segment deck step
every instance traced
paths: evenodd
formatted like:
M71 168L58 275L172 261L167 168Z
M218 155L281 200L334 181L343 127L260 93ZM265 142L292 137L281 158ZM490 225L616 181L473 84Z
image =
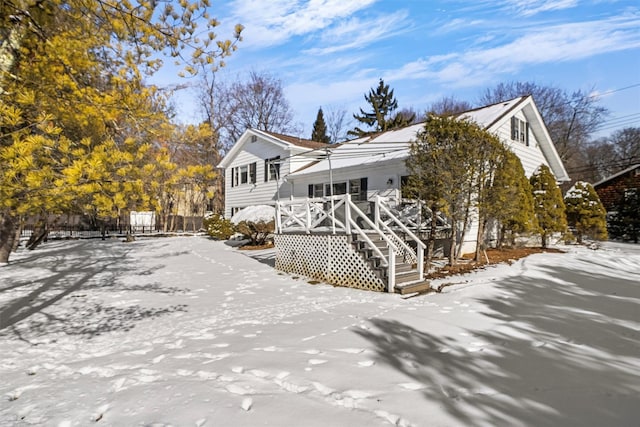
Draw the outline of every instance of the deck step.
M401 274L399 273L404 273L412 271L416 271L412 264L410 264L400 263L396 261L396 268L395 266L396 275Z
M429 291L430 287L430 282L428 282L423 280L414 282L408 283L396 286L395 288L395 292L404 295L414 293L423 293Z
M396 285L398 285L410 282L419 281L421 278L419 274L416 270L409 270L411 271L396 273L396 276L395 274L396 280L395 279Z

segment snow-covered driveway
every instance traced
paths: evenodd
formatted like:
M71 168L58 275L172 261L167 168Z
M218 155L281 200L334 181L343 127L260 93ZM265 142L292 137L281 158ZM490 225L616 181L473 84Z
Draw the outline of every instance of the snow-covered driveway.
M447 279L459 283L438 294L412 298L313 284L271 269L272 252L248 253L202 237L141 240L127 244L116 241L79 241L49 242L36 251L15 253L12 264L0 268L0 425L103 426L172 425L179 426L368 426L402 425L433 426L502 425L561 426L637 426L640 419L640 246L607 244L604 249L567 248L568 253L534 255L509 267L499 266L466 276Z

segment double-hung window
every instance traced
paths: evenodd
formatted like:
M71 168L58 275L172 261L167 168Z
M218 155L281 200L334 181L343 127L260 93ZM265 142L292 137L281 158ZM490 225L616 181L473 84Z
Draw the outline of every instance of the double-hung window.
M516 117L511 117L511 139L515 141L519 141L529 147L529 124L526 122Z
M239 183L242 184L246 184L248 181L248 165L243 165L239 167L239 171L240 179Z
M349 180L349 192L352 196L352 200L359 201L367 201L367 178L360 178L362 179Z
M367 178L363 178L359 179L351 180L344 182L339 182L333 183L333 190L329 183L321 184L309 184L308 189L308 198L317 198L328 197L332 195L343 195L348 193L352 195L352 200L361 201L367 200Z
M254 184L258 181L256 180L257 172L256 168L257 163L253 161L253 163L246 165L242 165L231 169L231 187L235 187L242 184L252 183Z
M264 182L271 181L278 181L280 174L280 156L279 156L268 159L265 160L264 169Z

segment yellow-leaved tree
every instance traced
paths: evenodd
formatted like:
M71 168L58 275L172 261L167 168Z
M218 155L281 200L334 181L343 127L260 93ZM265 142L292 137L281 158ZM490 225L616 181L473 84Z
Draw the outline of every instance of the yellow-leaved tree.
M182 0L173 2L90 0L13 0L0 2L0 263L8 261L23 217L68 212L90 213L98 218L116 217L124 209L157 209L160 203L156 196L163 185L157 178L175 179L170 175L160 173L155 162L159 152L158 141L165 139L169 121L166 93L146 84L144 80L161 68L162 58L169 57L183 65L183 74L193 74L204 67L215 69L236 47L242 28L239 24L230 40L216 40L215 28L219 23L208 15L209 1Z

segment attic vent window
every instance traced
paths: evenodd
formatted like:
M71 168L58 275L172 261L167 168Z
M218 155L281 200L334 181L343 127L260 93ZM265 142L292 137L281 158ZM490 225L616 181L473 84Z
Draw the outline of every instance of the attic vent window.
M515 141L519 141L529 147L529 124L526 122L516 117L511 117L511 139Z
M256 135L252 135L251 137L251 141L252 143L257 141L257 137Z

